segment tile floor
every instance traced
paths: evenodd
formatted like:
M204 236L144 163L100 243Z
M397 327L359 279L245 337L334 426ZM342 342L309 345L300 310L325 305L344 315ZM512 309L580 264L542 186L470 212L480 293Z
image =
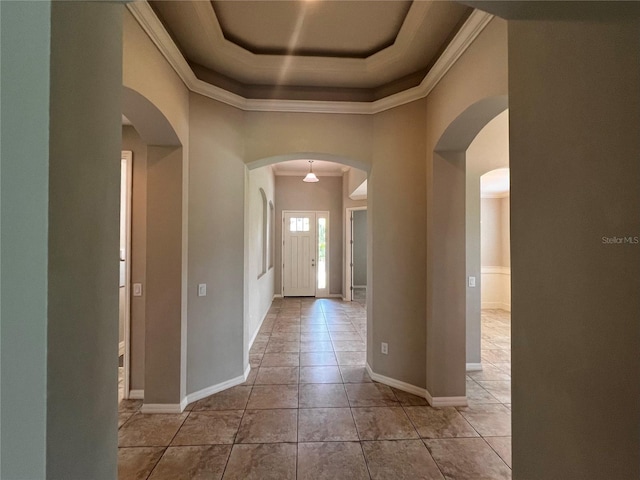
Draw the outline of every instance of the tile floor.
M251 350L250 359L252 370L247 382L189 405L184 413L172 415L145 415L138 412L141 401L120 400L118 475L120 480L205 479L314 479L412 479L490 480L511 478L510 397L510 318L508 313L496 310L483 312L482 350L484 370L467 376L469 406L464 408L430 408L424 399L371 381L365 369L366 313L361 303L320 299L275 300Z

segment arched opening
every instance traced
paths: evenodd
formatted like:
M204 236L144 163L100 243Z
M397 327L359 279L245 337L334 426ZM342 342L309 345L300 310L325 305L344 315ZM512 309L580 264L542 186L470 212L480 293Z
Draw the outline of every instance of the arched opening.
M491 189L484 176L487 172L500 168L508 169L509 159L508 110L505 110L489 121L480 131L473 140L466 151L465 169L466 175L465 200L465 227L467 288L466 297L466 365L467 371L481 370L482 331L481 326L482 295L485 276L482 272L481 231L481 206L486 203L492 209L498 203L508 203L508 198L500 202L488 199L482 200L483 196L501 195L505 193L503 185L505 180L508 193L508 177L500 177L501 183L493 183ZM491 283L494 279L491 273L487 278ZM508 281L508 277L500 278L501 282ZM476 287L469 286L472 282Z
M427 322L427 388L431 405L466 405L466 385L465 376L467 360L468 293L477 287L468 286L476 280L468 278L467 243L468 224L467 217L467 151L480 131L493 119L508 108L508 100L506 96L486 98L470 106L448 126L434 148L432 190L428 207L429 224L428 243L427 297L428 301ZM477 321L477 339L479 351L479 315ZM479 175L476 201L479 206ZM476 244L479 251L479 236Z
M250 362L256 363L261 355L270 355L274 349L321 348L315 360L306 359L314 352L299 351L301 366L304 361L332 362L326 365L339 372L342 357L359 358L358 365L366 364L366 309L363 302L346 302L345 259L346 215L353 207L366 208L366 191L359 190L356 196L351 194L366 181L369 167L363 162L330 154L302 152L260 159L248 164L248 223L247 232L248 256L246 264L253 265L260 252L257 237L253 234L259 231L261 205L266 200L275 225L272 232L274 248L273 267L260 277L248 274L247 301L249 314L246 322L247 346ZM311 268L303 273L312 275L307 290L291 290L287 275L292 275L290 264L292 235L299 237L309 236L313 240L301 239L299 245L306 240L310 242L308 262ZM320 178L318 183L306 183L302 181L309 169L308 160L313 160L313 172ZM299 318L300 325L295 324L292 318L282 319L283 309L309 318ZM350 337L351 345L333 342L339 337ZM346 321L344 325L332 326L331 321ZM275 327L275 338L268 339ZM346 318L347 310L352 317Z
M131 88L123 87L122 97L123 129L123 150L132 151L131 244L131 277L132 293L130 305L130 321L127 328L130 333L124 344L130 360L124 363L130 380L123 394L131 403L144 399L143 412L180 411L183 392L183 364L181 357L185 346L182 332L183 318L182 304L184 279L183 272L183 213L182 202L183 180L183 149L177 134L163 113L149 100ZM165 404L162 409L155 408L156 404Z

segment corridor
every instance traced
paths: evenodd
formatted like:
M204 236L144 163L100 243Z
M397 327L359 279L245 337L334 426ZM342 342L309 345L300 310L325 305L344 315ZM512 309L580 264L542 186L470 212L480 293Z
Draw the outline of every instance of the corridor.
M124 400L120 401L118 469L119 479L261 479L332 479L453 479L457 480L510 479L510 318L507 312L492 309L483 313L483 372L471 372L467 378L468 408L430 408L424 399L372 381L366 371L366 311L361 303L326 299L288 298L274 301L250 352L251 373L245 383L191 404L181 415L145 415L138 412L142 401Z

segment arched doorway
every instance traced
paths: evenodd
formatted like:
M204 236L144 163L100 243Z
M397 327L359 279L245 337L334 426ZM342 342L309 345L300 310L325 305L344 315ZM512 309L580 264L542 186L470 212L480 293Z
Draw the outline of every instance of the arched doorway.
M466 405L465 387L467 322L467 296L468 286L467 269L466 206L466 153L473 140L488 123L508 107L507 96L496 96L479 101L468 107L447 127L434 148L432 170L433 178L428 213L430 221L428 233L427 318L427 389L431 405Z
M244 264L249 266L246 278L246 309L249 313L245 317L245 354L250 349L274 298L295 296L325 298L342 301L347 297L345 293L345 239L346 231L345 214L350 207L366 205L366 200L354 201L349 196L350 175L366 179L370 166L358 160L331 154L315 152L298 152L260 159L248 164L245 218L246 242L248 252ZM310 230L316 230L314 244L317 255L312 255L316 278L309 293L292 292L289 287L283 288L290 272L283 267L289 262L284 261L289 243L285 242L291 235L288 227L292 217L297 217L295 212L315 218L310 223ZM314 161L313 169L320 179L318 183L306 183L301 180L309 170L309 160ZM361 363L365 364L365 356L363 351ZM286 215L288 223L282 223Z
M181 411L181 401L184 396L182 354L186 344L182 333L183 315L182 308L183 286L183 247L182 243L183 215L182 202L183 180L182 175L183 153L182 144L176 132L160 109L140 93L125 86L122 95L122 112L132 125L123 127L123 150L132 150L133 172L131 265L131 283L139 285L131 300L130 340L125 343L125 349L130 349L128 366L131 382L126 386L125 398L144 398L143 412L156 412ZM157 404L163 404L162 409L156 408Z

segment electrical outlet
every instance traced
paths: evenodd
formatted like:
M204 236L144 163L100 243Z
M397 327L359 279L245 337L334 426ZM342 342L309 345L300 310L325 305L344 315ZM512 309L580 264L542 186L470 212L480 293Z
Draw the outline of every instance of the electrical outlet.
M476 277L474 276L469 276L468 281L468 286L471 287L475 287L476 285Z
M198 284L198 296L206 296L207 294L207 285L205 284Z
M381 353L387 355L388 353L388 343L384 342L382 342L381 345Z

